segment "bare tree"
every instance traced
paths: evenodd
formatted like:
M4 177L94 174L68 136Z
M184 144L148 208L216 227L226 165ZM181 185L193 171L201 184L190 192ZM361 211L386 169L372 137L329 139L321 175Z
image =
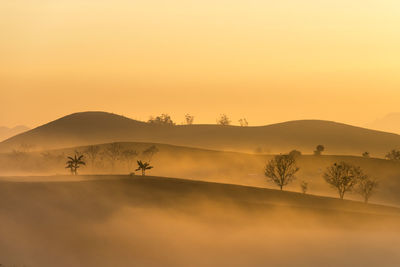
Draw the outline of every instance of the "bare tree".
M151 146L142 152L143 155L148 158L148 160L150 163L152 159L155 154L159 152L158 148L154 145Z
M308 183L306 181L302 181L300 185L302 193L305 194L307 193L308 187Z
M148 123L152 124L163 125L175 125L171 118L168 114L165 113L155 117L150 117L150 120L149 118Z
M379 184L377 180L372 179L367 176L366 176L362 178L364 179L360 179L358 184L357 191L364 199L364 202L367 203L373 192L378 186Z
M331 166L327 168L327 169L323 175L323 177L327 183L337 190L339 195L340 199L343 199L346 192L351 192L360 180L365 179L365 175L362 171L360 167L354 166L345 162L341 162L339 163L335 163Z
M189 114L185 114L185 123L188 125L192 125L194 121L194 116Z
M392 150L386 154L385 158L389 160L396 161L400 161L400 151L395 149Z
M116 161L120 159L122 151L122 146L118 143L112 143L108 145L107 145L103 152L104 156L105 156L109 159L111 166L113 173L115 169L115 167Z
M239 118L239 123L241 127L247 127L249 124L246 118L241 118L240 120Z
M317 155L318 156L322 154L322 153L325 149L326 148L322 145L318 145L316 148L315 152L314 150L314 155Z
M93 169L95 168L95 164L96 160L98 157L100 153L100 146L94 145L90 145L92 146L88 146L84 152L84 153L90 161L91 168Z
M153 166L149 166L151 165L147 162L143 162L140 160L137 161L138 167L136 170L137 171L141 170L140 171L142 172L142 176L146 176L145 175L146 170L149 170L153 168Z
M129 171L131 171L133 166L134 159L138 156L138 153L134 150L129 149L122 152L122 158L126 161Z
M295 179L295 174L300 170L296 165L296 161L294 157L290 155L277 155L272 159L268 162L265 168L265 176L274 183L280 187L280 190L283 190L283 187L290 183Z
M221 114L219 118L217 120L217 124L225 126L230 125L231 121L227 115L225 114Z
M81 155L75 154L74 157L67 157L68 159L69 160L65 163L67 164L65 168L70 169L71 173L71 174L75 175L79 174L77 173L78 167L79 169L81 165L86 165L85 161L83 160L84 156L85 155Z

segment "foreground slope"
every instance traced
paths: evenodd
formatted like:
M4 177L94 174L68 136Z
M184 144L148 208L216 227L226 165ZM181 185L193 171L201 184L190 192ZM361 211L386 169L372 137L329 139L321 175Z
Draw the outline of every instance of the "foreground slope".
M251 151L259 149L267 153L278 153L292 149L299 149L310 154L317 144L324 144L329 154L360 154L367 151L376 156L382 156L389 150L400 146L400 135L376 131L328 121L307 120L303 121L293 121L265 126L249 127L209 125L187 125L165 126L153 125L137 121L113 114L102 112L84 112L72 114L11 138L0 143L0 151L9 151L16 148L22 144L28 144L33 146L37 149L50 149L99 143L128 141L139 142L152 142L224 150Z
M25 182L14 182L12 177L3 177L0 181L0 195L8 197L12 194L23 195L27 199L34 197L37 205L42 200L41 193L45 198L47 193L55 194L51 196L57 198L59 193L71 195L72 199L79 198L91 198L96 199L98 192L103 197L117 200L121 197L134 204L140 204L170 207L178 205L187 205L186 200L191 199L195 201L202 200L222 202L226 202L252 210L267 209L272 206L283 207L290 207L294 209L314 210L317 212L333 211L349 213L400 216L400 208L374 204L367 204L360 202L327 197L273 189L203 181L164 177L120 175L85 175L76 177L80 180L68 181L69 176L43 177L26 177Z
M388 207L273 190L214 183L155 177L99 176L84 176L85 181L75 182L0 182L0 194L2 198L0 205L0 258L5 266L105 266L308 266L395 266L400 263L397 248L400 243L399 209ZM63 180L62 176L53 179Z

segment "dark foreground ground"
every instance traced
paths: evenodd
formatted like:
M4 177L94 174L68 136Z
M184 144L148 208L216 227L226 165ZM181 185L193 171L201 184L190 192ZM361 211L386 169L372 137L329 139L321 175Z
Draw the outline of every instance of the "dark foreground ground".
M400 244L400 209L378 205L367 205L363 203L268 189L158 177L118 176L80 176L81 181L63 181L71 177L54 177L25 177L23 182L15 182L13 178L3 178L0 184L0 265L9 266L206 266L400 266L398 248ZM43 180L57 180L57 182L43 182Z

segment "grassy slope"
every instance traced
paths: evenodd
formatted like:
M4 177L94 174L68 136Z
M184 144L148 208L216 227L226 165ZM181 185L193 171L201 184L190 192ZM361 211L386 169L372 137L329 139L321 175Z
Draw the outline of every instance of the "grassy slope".
M266 161L270 159L272 155L260 155L232 152L225 152L159 144L155 144L160 151L153 157L152 164L156 167L148 173L155 175L229 183L262 187L274 187L266 179L263 174L263 169ZM379 179L381 185L371 200L377 202L385 204L400 205L400 164L381 159L346 156L325 155L318 157L310 155L304 155L297 159L300 170L294 183L288 186L288 190L295 191L300 191L299 183L303 180L309 182L309 190L312 194L336 196L336 191L328 186L322 178L322 173L330 164L340 161L346 161L361 166L364 171L372 177ZM64 158L56 163L50 163L44 160L39 153L33 153L31 161L25 161L22 167L27 168L25 174L34 173L38 174L42 173L51 174L68 172L64 168ZM21 170L20 161L8 161L6 156L0 159L1 175L12 175L14 170ZM154 144L151 143L121 143L122 149L133 149L140 152ZM97 173L111 173L105 159L105 168L92 169L89 162L87 167L80 170L82 174ZM55 155L62 153L73 154L75 150L84 151L86 147L78 147L50 152ZM117 163L116 173L131 173L125 163ZM348 194L344 197L360 200L360 196ZM142 155L138 155L139 159L147 159Z
M212 201L242 205L249 209L264 209L272 205L297 208L373 214L388 214L400 216L400 209L391 207L373 204L365 204L360 202L298 193L278 190L229 184L172 178L149 176L99 175L80 176L81 181L65 181L69 177L59 177L50 182L12 182L6 181L0 182L0 194L5 198L12 198L16 201L35 199L37 206L42 198L53 197L53 201L61 200L66 196L71 199L79 199L84 202L91 201L96 201L96 197L105 198L111 201L114 197L117 202L123 200L135 204L161 205L167 207L173 207L180 204L187 205L187 199ZM46 179L49 177L32 177L28 180Z

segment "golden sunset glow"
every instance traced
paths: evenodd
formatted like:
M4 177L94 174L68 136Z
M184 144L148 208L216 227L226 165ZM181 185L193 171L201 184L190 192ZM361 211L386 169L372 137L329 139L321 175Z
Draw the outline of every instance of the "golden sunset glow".
M158 0L136 1L80 1L74 0L44 1L6 1L0 3L0 51L1 56L0 75L0 125L25 124L32 127L73 112L89 110L104 110L143 120L154 114L167 112L179 123L186 112L196 115L195 123L215 123L215 118L222 113L230 114L235 124L240 117L246 117L252 126L294 119L324 119L362 125L388 113L399 111L398 104L400 97L400 2L395 0L377 1L320 1L314 0L252 1L164 1Z
M308 267L332 266L351 267L400 266L400 0L0 0L0 267L91 267L140 266L187 267L255 266Z

